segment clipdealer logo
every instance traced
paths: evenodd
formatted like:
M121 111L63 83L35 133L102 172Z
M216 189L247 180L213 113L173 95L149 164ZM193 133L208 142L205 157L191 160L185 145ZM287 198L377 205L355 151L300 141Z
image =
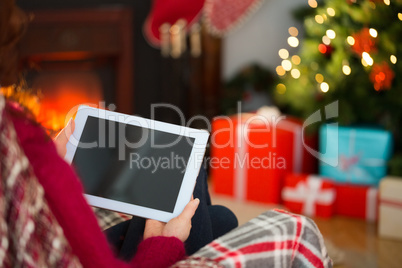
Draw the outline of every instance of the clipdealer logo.
M337 122L333 123L327 123L327 125L335 127L333 129L334 133L333 136L337 138L329 140L327 133L325 138L326 142L324 148L320 148L320 152L315 150L306 144L305 140L304 131L306 127L321 121L333 119L339 117L339 101L336 101L329 104L324 107L324 118L321 114L321 109L317 110L306 119L303 124L302 139L303 145L306 150L316 158L322 162L333 167L337 167L339 162L339 145L338 124ZM335 155L329 156L327 152L329 147L336 148Z
M130 153L130 169L134 168L138 170L143 169L147 170L150 169L152 174L156 173L159 170L167 170L172 169L170 170L176 169L180 170L182 174L186 171L186 165L187 167L186 159L183 157L178 155L173 152L171 152L169 156L157 157L141 157L141 155L137 153Z
M280 121L286 118L286 116L276 115L265 116L256 114L250 117L241 128L235 130L234 124L231 117L225 116L219 116L214 119L226 119L229 125L227 129L222 129L212 132L212 126L211 122L206 116L198 115L191 117L187 122L185 116L179 107L167 103L151 104L151 119L155 119L156 110L161 108L173 110L177 113L180 119L180 125L190 127L196 120L204 123L205 129L211 133L210 143L208 146L219 148L228 146L233 147L238 147L235 157L231 160L224 157L220 159L212 157L207 157L204 159L212 167L218 165L224 168L229 165L230 161L234 161L231 166L242 167L286 169L286 160L283 156L270 152L265 156L251 157L247 152L247 147L251 146L255 148L263 148L268 146L274 148L280 144L283 140L278 140L277 133L277 126ZM326 144L318 151L311 147L306 143L305 130L308 126L321 122L337 118L339 115L339 101L335 101L316 111L307 118L303 123L301 132L302 136L302 145L309 153L321 161L329 165L334 167L338 166L338 156L339 152L338 143L338 123L326 123L331 126L335 125L333 139L326 139ZM266 144L254 144L249 138L247 134L250 130L247 126L254 122L258 122L267 128L253 131L262 132L271 132L271 140ZM145 132L141 139L135 143L130 143L124 135L119 140L119 144L114 145L119 149L119 156L120 160L124 160L126 156L124 154L126 147L133 148L141 147L147 134ZM104 126L99 125L99 142L84 143L80 142L72 136L69 142L77 143L78 147L85 148L104 147L105 133ZM215 135L225 131L230 131L230 137L228 143L220 144L215 140ZM78 106L72 108L66 116L66 122L77 110ZM336 154L330 156L326 153L328 147L336 148ZM171 157L169 161L176 163L176 166L182 166L186 164L177 164L183 162ZM87 104L93 107L106 108L105 102L100 102L99 105ZM106 107L112 111L116 110L115 104L111 104ZM241 103L239 103L237 109L237 113L240 118L241 114ZM162 159L158 162L167 167L167 159ZM134 162L140 162L134 154L130 160ZM235 137L234 132L241 133ZM175 144L169 144L164 146L169 147ZM155 145L154 148L162 148ZM120 130L123 134L124 128Z

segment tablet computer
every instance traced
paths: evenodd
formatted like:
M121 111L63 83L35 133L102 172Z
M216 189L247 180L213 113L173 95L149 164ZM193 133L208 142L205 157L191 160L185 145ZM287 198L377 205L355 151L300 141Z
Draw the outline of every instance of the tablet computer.
M66 161L73 165L82 182L87 200L91 205L124 213L166 222L179 215L190 200L203 159L209 135L207 131L190 128L138 117L86 106L80 106L75 117L75 129L67 144Z

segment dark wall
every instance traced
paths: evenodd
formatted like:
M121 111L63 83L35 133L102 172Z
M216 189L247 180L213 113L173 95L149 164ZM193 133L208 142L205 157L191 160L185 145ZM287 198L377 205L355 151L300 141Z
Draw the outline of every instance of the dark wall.
M134 56L134 68L133 72L134 80L134 96L133 103L135 114L150 118L150 104L160 102L161 78L161 58L159 50L152 48L145 40L142 33L142 26L150 10L152 1L142 0L53 0L16 0L17 4L24 10L49 9L91 8L97 7L112 6L127 7L133 9L134 48L133 46Z

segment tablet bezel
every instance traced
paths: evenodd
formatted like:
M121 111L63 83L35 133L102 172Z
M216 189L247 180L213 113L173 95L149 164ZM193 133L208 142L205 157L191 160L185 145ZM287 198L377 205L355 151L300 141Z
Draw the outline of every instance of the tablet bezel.
M156 130L195 139L193 145L188 161L174 209L172 213L155 209L140 206L84 193L90 205L132 215L153 219L166 222L180 214L186 205L191 199L199 171L202 164L209 136L209 132L205 130L200 130L178 125L171 124L144 118L91 107L83 105L78 108L75 120L75 129L67 144L67 152L64 159L71 164L73 159L87 120L88 116L114 121L121 123L128 124L145 128L152 130Z

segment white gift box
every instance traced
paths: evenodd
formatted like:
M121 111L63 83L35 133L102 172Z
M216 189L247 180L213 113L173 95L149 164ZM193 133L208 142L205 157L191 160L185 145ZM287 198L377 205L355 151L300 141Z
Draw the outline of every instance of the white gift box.
M378 228L379 236L384 238L397 239L402 239L402 178L394 177L385 177L380 181L379 192L379 217Z

